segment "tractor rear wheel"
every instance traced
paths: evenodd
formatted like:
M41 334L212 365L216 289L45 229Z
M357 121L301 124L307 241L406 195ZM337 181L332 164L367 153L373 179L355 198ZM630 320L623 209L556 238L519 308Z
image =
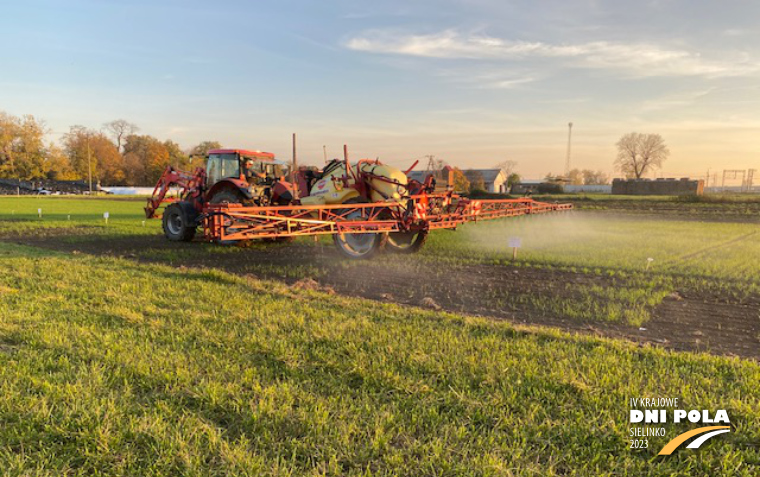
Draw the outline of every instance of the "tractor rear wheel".
M346 233L333 235L333 239L337 249L341 254L348 258L355 259L368 259L372 257L383 249L385 245L387 235L382 233ZM368 219L359 210L346 215L346 219L350 221L359 221ZM356 198L346 201L346 204L359 203L363 203L367 201Z
M388 234L386 246L391 252L409 254L418 252L423 246L427 239L428 233L427 229L415 232L411 231L405 232L393 232Z
M244 197L242 193L232 189L224 189L212 195L213 196L208 203L215 204L229 203L232 204L241 204L247 206L254 205L252 201Z
M166 208L163 214L162 221L163 228L166 238L172 241L183 241L187 242L192 241L195 235L197 227L197 212L191 203L187 202L178 202L170 205Z

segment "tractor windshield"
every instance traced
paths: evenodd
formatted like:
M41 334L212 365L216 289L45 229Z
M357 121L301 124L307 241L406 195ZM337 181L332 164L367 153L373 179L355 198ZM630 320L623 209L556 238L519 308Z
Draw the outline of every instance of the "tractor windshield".
M226 178L236 178L240 176L240 163L237 154L231 153L229 154L213 154L209 155L207 165L207 175L209 184L214 184L220 180Z
M253 157L246 157L244 159L248 165L248 173L262 177L277 178L283 175L283 170L280 164L273 162L269 159L263 160L261 158Z

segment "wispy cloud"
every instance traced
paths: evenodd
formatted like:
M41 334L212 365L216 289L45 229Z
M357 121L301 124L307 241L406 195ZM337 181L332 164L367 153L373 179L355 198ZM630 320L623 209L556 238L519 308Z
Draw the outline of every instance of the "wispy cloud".
M485 67L476 69L468 68L464 72L460 69L452 68L439 68L433 72L438 76L449 80L453 83L465 86L469 88L504 89L516 89L539 80L540 78L535 72L519 70L515 70L506 72L501 68L494 68Z
M683 91L646 101L639 108L641 112L657 112L670 109L687 107L692 105L714 92L717 88L707 88L709 89L694 91Z
M566 66L616 70L634 76L692 76L715 77L744 76L760 71L760 64L744 53L723 56L719 59L703 57L699 52L664 47L648 43L626 43L602 41L568 44L554 44L537 41L512 40L476 34L463 34L455 30L448 30L428 35L401 34L392 31L372 30L347 40L344 45L351 50L387 54L446 59L513 60L551 60L560 61Z

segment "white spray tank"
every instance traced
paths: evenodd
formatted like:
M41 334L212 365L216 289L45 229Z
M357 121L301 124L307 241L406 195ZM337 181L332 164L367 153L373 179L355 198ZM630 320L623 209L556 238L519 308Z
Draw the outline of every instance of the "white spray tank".
M326 166L320 179L315 182L311 188L309 196L301 198L301 203L306 205L339 204L344 203L360 195L358 191L352 187L355 183L355 177L360 178L360 171L370 175L369 183L370 187L370 196L368 200L372 202L399 201L405 191L408 180L406 175L400 170L376 161L361 161L357 164L350 164L351 170L348 175L348 186L344 185L343 179L346 169L346 162L336 160ZM379 179L384 178L389 181ZM380 178L371 178L375 176Z

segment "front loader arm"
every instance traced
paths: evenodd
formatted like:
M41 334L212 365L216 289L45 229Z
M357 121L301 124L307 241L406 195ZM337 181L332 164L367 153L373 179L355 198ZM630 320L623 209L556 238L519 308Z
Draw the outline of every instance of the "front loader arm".
M187 172L175 169L171 166L167 166L158 181L151 196L148 200L145 209L146 218L161 217L157 212L163 203L177 202L177 199L165 197L171 188L176 187L181 188L180 196L184 200L192 201L197 208L203 192L206 180L206 171L202 168L198 168L192 173Z

